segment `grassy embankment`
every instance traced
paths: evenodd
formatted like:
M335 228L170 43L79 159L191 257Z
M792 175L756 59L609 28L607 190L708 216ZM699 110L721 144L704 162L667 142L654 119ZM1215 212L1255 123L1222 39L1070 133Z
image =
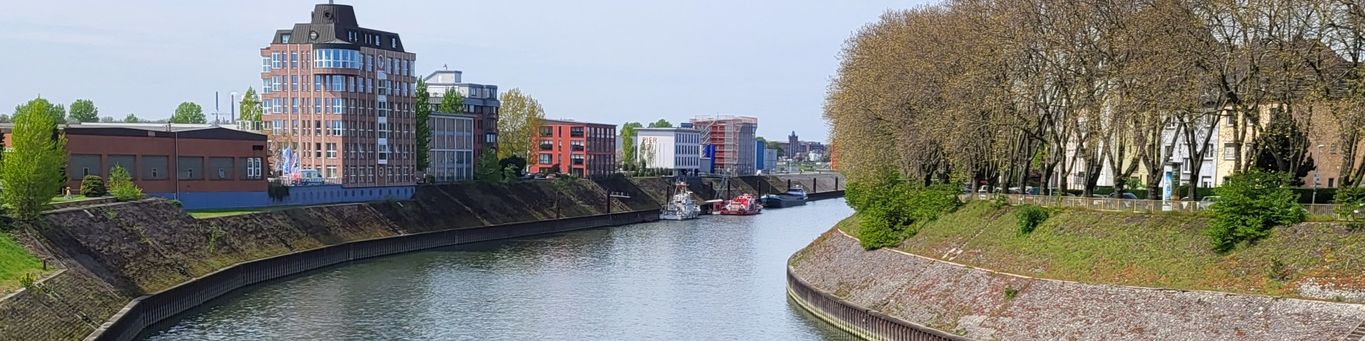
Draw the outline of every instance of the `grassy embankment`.
M36 281L45 275L51 270L44 270L42 261L28 251L7 233L0 233L0 294L11 292L23 286L25 278Z
M999 271L1037 277L1081 282L1288 296L1296 296L1295 288L1302 280L1335 284L1348 288L1365 288L1365 231L1352 231L1343 224L1308 223L1276 228L1272 236L1253 245L1242 246L1221 255L1213 251L1209 239L1203 233L1208 217L1188 214L1145 214L1106 212L1075 209L1052 211L1053 215L1029 235L1019 234L1015 207L994 208L988 202L972 203L923 226L917 234L905 240L898 248L916 254ZM858 218L852 217L840 223L839 228L856 236Z

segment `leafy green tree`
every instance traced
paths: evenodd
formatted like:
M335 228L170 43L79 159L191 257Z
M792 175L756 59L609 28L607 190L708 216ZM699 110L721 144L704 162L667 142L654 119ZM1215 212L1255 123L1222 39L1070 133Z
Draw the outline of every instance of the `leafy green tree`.
M462 113L464 104L462 95L452 89L447 89L443 96L439 111L449 113Z
M637 148L635 139L638 134L636 130L643 127L642 123L634 122L628 122L623 125L621 130L622 148L622 160L624 168L631 171L637 167Z
M98 108L89 99L79 99L71 104L70 111L70 119L80 122L96 122L99 120L98 113Z
M239 104L239 116L238 120L248 122L254 122L255 126L259 127L262 120L263 111L262 102L252 86L248 88Z
M416 85L415 96L416 94L415 113L416 119L415 128L416 132L415 141L417 170L426 172L430 166L430 162L429 158L431 134L429 123L429 119L431 111L430 102L430 96L427 85L424 81L419 79Z
M671 123L665 119L660 119L657 121L653 122L648 125L648 128L671 128L673 127Z
M129 113L123 120L123 122L128 123L139 123L142 121L135 114Z
M499 120L497 126L499 134L497 151L499 159L515 155L528 159L533 146L532 141L539 136L539 130L544 119L544 110L540 103L532 97L514 88L503 93L500 97L501 106Z
M505 169L509 168L517 170L516 171L513 176L518 178L525 175L525 170L527 166L527 159L514 155L501 159L498 164Z
M81 180L80 195L87 197L101 197L107 195L108 193L105 182L101 177L94 175L87 175Z
M504 168L499 165L499 161L497 157L496 152L486 147L475 164L475 179L482 182L494 183L503 181L504 172Z
M1205 232L1211 239L1215 250L1221 252L1230 250L1242 243L1252 243L1269 236L1273 227L1299 223L1305 219L1306 213L1297 203L1298 196L1291 189L1291 177L1288 173L1266 172L1254 169L1229 176L1221 187L1215 188L1215 193L1220 198L1210 208L1213 218Z
M11 148L6 149L0 161L0 198L14 210L14 216L22 221L36 219L46 207L48 203L59 191L65 179L63 173L66 167L65 137L59 134L54 140L53 133L57 128L52 104L41 98L26 103L16 114L14 128L11 134Z
M134 184L131 179L131 175L121 166L115 165L110 171L108 183L109 193L113 195L117 201L129 201L141 199L143 194L141 189ZM274 189L272 185L271 191L272 199L274 194ZM284 194L287 196L287 189Z
M51 116L56 124L61 124L66 123L66 109L60 104L51 104L45 101L43 102L49 104L44 109L45 112ZM18 116L18 113L25 110L29 105L35 105L35 101L31 101L17 106L16 107L14 116Z
M201 106L192 102L182 102L176 109L174 115L170 118L169 122L179 124L202 124L207 123Z

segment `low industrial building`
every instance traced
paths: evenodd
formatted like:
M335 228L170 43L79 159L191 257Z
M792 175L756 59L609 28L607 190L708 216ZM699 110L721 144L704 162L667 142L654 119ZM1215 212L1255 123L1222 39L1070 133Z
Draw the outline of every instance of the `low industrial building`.
M82 178L91 175L107 178L113 166L120 166L128 171L134 183L149 195L179 200L186 209L203 209L260 207L269 205L267 173L269 169L266 135L222 127L206 125L99 123L83 123L62 126L69 158L66 171L67 185L72 193L78 193ZM3 126L6 147L11 146L9 138L13 125Z

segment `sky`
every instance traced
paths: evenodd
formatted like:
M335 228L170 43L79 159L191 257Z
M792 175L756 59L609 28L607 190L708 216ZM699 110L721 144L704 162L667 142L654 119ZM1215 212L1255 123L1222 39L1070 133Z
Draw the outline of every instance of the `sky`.
M821 115L827 87L837 69L844 40L889 9L918 7L923 1L859 0L855 1L769 0L742 1L535 0L513 1L403 1L355 0L336 2L354 6L361 26L400 34L408 51L417 54L417 73L426 74L444 67L463 71L466 82L498 85L501 92L517 87L542 102L548 117L617 124L631 121L650 122L663 118L676 124L696 115L727 114L759 117L759 135L782 142L793 130L805 141L827 141L828 128ZM131 113L146 119L168 118L180 102L191 101L201 104L212 120L215 91L219 92L221 113L229 113L229 93L259 86L259 49L267 45L274 31L307 21L315 1L269 0L207 1L160 0L134 1L6 0L0 15L0 71L0 112L39 96L65 105L81 97L95 102L102 116L122 118Z

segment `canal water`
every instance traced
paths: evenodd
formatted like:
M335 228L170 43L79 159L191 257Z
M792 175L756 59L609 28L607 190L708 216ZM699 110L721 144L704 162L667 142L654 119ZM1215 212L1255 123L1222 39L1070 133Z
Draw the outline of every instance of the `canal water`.
M445 248L349 263L250 288L218 300L146 332L145 340L762 340L852 340L856 339L814 318L788 300L785 294L786 258L852 212L841 199L816 202L800 207L768 210L753 217L706 216L694 221L650 223Z

